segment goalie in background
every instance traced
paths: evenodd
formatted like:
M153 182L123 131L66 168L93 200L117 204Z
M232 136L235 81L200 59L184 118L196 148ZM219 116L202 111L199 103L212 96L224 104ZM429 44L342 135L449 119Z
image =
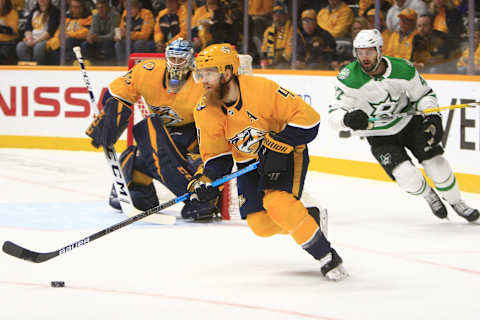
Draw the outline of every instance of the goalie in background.
M239 59L236 50L229 44L224 43L209 46L199 53L196 59L195 80L202 83L205 90L194 111L195 122L199 133L200 152L204 161L204 171L190 182L188 190L194 194L190 197L208 202L218 196L219 190L211 186L210 182L231 172L234 160L240 170L259 159L258 170L247 173L237 178L241 217L247 221L251 230L258 236L267 237L277 234L290 234L303 249L319 261L321 272L329 280L342 280L348 276L342 265L342 259L331 246L326 237L326 210L314 207L306 209L299 199L302 193L309 160L307 144L317 136L320 119L319 114L301 98L274 82L262 77L245 75L238 75Z
M419 169L415 167L407 153L407 148L423 167L427 176L431 179L442 198L448 202L457 214L472 223L479 220L479 211L466 205L462 199L456 179L449 163L443 155L444 151L442 144L443 132L442 118L440 113L430 113L422 115L389 118L369 124L369 117L389 116L411 110L422 110L438 107L437 96L411 63L405 59L382 56L383 37L377 29L367 29L359 32L353 42L355 61L348 65L338 74L335 85L335 97L331 104L329 114L329 124L337 130L351 129L357 136L366 137L373 155L390 177L398 183L399 187L410 194L424 197L435 216L442 219L447 217L447 209L433 188L429 186Z
M119 158L135 208L144 211L158 205L159 201L153 182L155 178L177 196L183 195L192 176L203 167L199 153L195 126L193 118L193 109L202 92L201 86L194 83L191 74L194 58L193 48L190 42L178 38L166 48L166 60L147 60L137 64L124 75L116 79L109 85L108 92L103 99L103 110L86 131L92 139L92 144L96 147L113 145L124 131L133 112L133 105L142 96L147 104L151 114L133 127L133 133L136 144L128 147ZM186 201L181 213L183 218L206 219L214 217L219 211L217 207L218 197L208 202ZM121 210L118 198L113 186L109 204L115 208Z

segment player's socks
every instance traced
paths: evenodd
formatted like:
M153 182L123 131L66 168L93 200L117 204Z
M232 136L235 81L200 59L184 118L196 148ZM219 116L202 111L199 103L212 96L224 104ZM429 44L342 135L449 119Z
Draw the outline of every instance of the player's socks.
M434 215L441 219L443 219L447 217L447 210L445 206L435 191L430 187L429 186L429 190L425 192L424 197L431 209Z
M467 221L472 222L477 222L479 219L479 211L476 209L470 207L462 200L460 200L460 201L456 203L451 205L452 207L458 215L466 219Z

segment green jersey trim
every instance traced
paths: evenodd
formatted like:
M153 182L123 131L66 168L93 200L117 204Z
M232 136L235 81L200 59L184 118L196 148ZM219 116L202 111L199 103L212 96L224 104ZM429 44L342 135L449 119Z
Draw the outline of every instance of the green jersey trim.
M393 79L397 79L410 80L414 78L416 70L412 63L404 59L387 56L384 57L389 60L391 64L392 67L391 74L387 77Z
M354 89L358 89L362 87L372 79L372 78L365 73L361 68L358 61L354 61L346 66L341 70L337 76L337 78L341 83L350 88Z

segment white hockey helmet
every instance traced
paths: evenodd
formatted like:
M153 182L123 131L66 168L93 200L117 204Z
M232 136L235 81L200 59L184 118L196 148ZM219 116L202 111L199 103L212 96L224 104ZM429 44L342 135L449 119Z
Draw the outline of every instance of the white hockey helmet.
M383 55L382 52L383 42L383 38L380 32L376 29L364 29L359 32L353 41L353 54L356 59L357 57L356 50L360 48L375 48L377 52L377 63L373 70L377 68L380 62Z

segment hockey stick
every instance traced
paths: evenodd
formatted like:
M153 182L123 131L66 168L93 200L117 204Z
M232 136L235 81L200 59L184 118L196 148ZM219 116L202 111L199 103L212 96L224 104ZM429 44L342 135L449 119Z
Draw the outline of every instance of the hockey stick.
M473 102L473 103L454 105L426 109L422 111L411 111L400 113L388 115L389 114L384 114L377 117L373 117L369 118L369 122L382 121L394 120L395 119L407 116L416 115L421 115L430 113L439 112L445 110L455 109L460 108L475 107L480 106L480 102Z
M163 203L158 206L136 215L116 224L95 233L73 243L54 251L48 252L36 252L22 247L10 241L5 241L2 248L4 252L14 257L36 263L44 262L65 253L67 253L79 247L89 243L110 233L126 226L132 223L150 216L175 204L186 200L190 197L192 193L185 193L185 194L169 201ZM257 161L242 169L225 176L210 183L213 187L217 187L230 180L238 177L257 168L259 162Z
M112 172L113 176L113 182L116 193L119 198L119 202L122 210L128 217L132 218L136 214L132 214L135 210L130 193L129 192L114 146L104 146L103 148L108 165ZM100 112L96 103L90 80L84 65L80 47L76 47L72 48L80 65L84 81L89 94L92 107L96 106L97 112ZM163 214L157 214L148 217L143 221L158 224L174 224L177 217Z

